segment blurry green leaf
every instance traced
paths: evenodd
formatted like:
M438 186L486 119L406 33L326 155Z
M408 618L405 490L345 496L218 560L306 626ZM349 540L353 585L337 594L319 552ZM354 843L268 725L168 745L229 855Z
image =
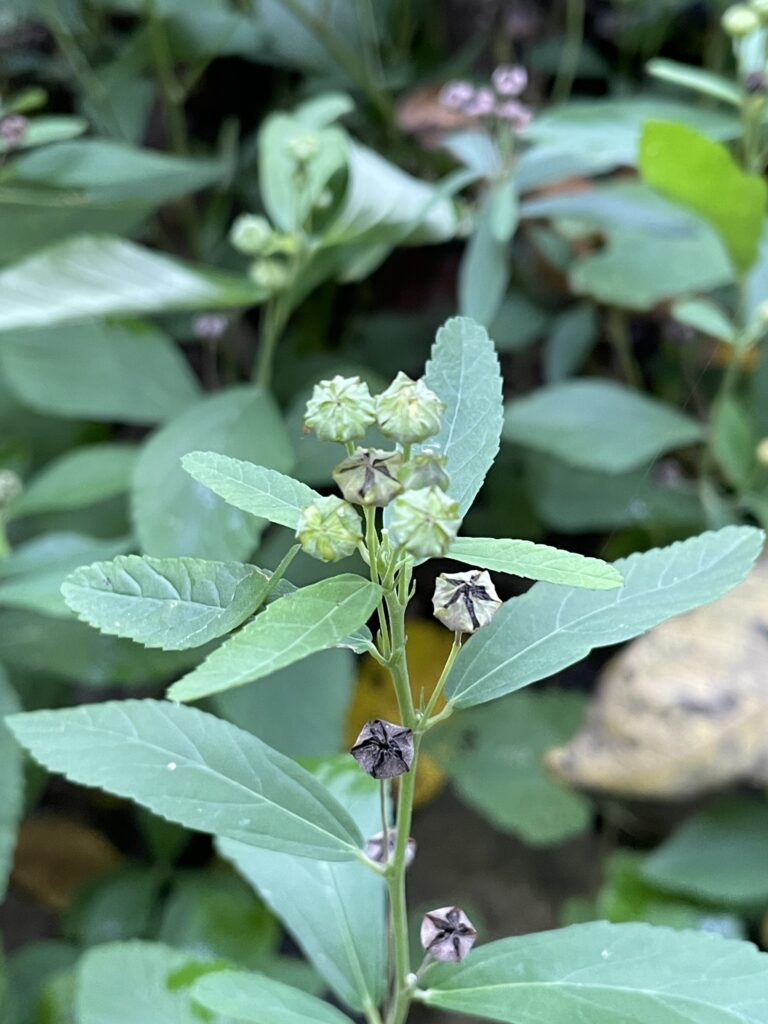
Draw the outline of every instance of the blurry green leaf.
M599 323L595 308L591 303L577 303L556 317L546 339L543 353L544 365L544 375L546 383L555 383L573 376L584 364L598 339Z
M744 273L755 261L766 208L766 185L761 176L748 174L741 170L727 149L685 124L653 120L645 125L640 142L640 170L646 181L664 195L691 209L713 224L720 234L738 272Z
M508 291L489 330L499 352L514 352L523 351L535 342L546 330L550 322L549 312L534 304L523 292L513 289Z
M728 482L739 489L747 489L756 466L756 453L757 439L747 411L737 399L725 395L715 405L711 424L713 453Z
M270 746L295 759L325 757L339 753L344 747L344 724L355 681L355 661L350 652L338 648L319 652L264 679L259 687L237 688L218 695L214 698L214 708L219 715L256 735ZM288 706L292 713L285 714Z
M99 877L78 892L74 903L64 914L63 927L66 934L85 947L106 943L146 937L150 929L154 909L159 898L163 882L162 874L154 869L129 864Z
M525 540L514 539L459 537L452 544L446 556L461 562L487 569L568 586L596 589L610 589L622 585L622 576L613 566L600 560Z
M623 587L599 592L537 582L526 594L506 601L489 624L469 639L462 647L447 681L446 694L458 708L487 702L551 675L584 657L591 649L616 643L638 636L660 622L714 600L730 590L746 576L761 551L764 535L752 527L726 527L673 545L629 556L614 563L624 579Z
M192 998L210 1012L255 1024L352 1024L349 1018L330 1005L308 994L272 979L263 974L248 974L243 972L223 971L205 976L196 983L192 991Z
M182 458L182 466L193 478L235 507L272 522L296 529L303 509L321 496L310 487L285 475L262 466L210 452L192 452Z
M24 781L22 767L22 754L13 737L3 722L5 716L14 714L21 709L15 692L12 688L4 669L0 665L0 778L2 782L3 799L0 803L0 903L4 900L16 842L16 828L23 812L24 802Z
M465 514L473 502L497 454L502 421L501 376L494 344L483 327L464 316L448 319L438 332L424 375L425 382L447 405L440 433L427 442L426 447L438 447L448 458L447 471L451 480L448 492L459 504L461 515Z
M711 71L664 58L654 58L646 63L646 70L655 78L714 98L740 109L744 100L743 91L729 79Z
M112 316L250 305L263 301L263 292L243 280L222 274L189 267L166 256L118 238L82 236L58 244L0 272L0 331L36 326L43 326Z
M87 506L126 492L129 488L138 450L137 446L124 443L103 443L73 449L47 465L26 485L22 495L12 506L11 513L13 517Z
M700 332L727 343L733 343L736 338L736 332L734 324L716 304L708 299L697 298L679 300L672 305L670 312L675 320Z
M258 891L338 997L357 1012L381 1003L386 987L386 946L385 889L383 879L361 864L343 864L308 861L304 858L283 855L279 858L241 843L226 839L217 842L218 849ZM325 763L317 776L349 811L364 836L372 835L381 829L378 785L347 758Z
M207 658L205 662L171 687L169 693L170 699L184 701L194 700L260 679L316 652L333 646L367 622L381 598L381 589L376 585L352 574L342 574L299 590L273 603Z
M8 967L8 977L10 989L8 1003L0 1005L5 1013L4 1024L27 1024L31 1022L44 1024L40 1017L39 1008L41 994L51 979L60 974L69 972L77 960L80 951L72 944L56 940L43 940L28 943L16 952L10 960Z
M615 1024L619 1021L694 1022L698 1024L753 1024L768 1012L768 957L753 945L702 932L681 932L638 924L615 925L601 922L502 940L477 948L463 966L440 965L430 970L424 981L430 987L417 997L429 1006L516 1024L569 1021L576 1005L590 1024Z
M521 217L574 221L599 226L606 230L624 229L641 229L649 235L667 236L683 236L690 230L691 216L671 202L662 199L641 182L619 180L586 189L582 187L570 192L555 192L526 200L521 206Z
M500 202L494 189L489 189L484 196L475 222L474 229L464 252L459 271L459 311L463 316L470 317L482 325L490 326L499 311L509 279L510 272L509 253L509 240L498 227L497 208ZM508 183L503 183L499 188L505 187Z
M198 647L235 629L260 606L269 586L269 575L255 567L233 562L227 563L188 558L158 559L127 554L108 562L98 562L77 569L63 583L62 592L68 605L81 619L105 633L134 640L146 646L170 650Z
M346 860L355 858L360 836L350 817L324 787L294 762L261 743L256 737L197 709L154 700L130 700L80 706L70 709L13 715L7 721L14 736L44 766L72 780L138 802L154 812L193 829L227 837L251 845L317 859Z
M205 971L207 964L196 960L190 953L156 943L134 941L125 943L113 943L95 947L83 956L77 969L76 1000L76 1024L192 1024L201 1024L200 1010L193 1003L187 986L172 986L169 979L186 968L197 975ZM223 1019L210 1017L207 1024L227 1024Z
M200 388L185 359L170 338L153 326L136 321L96 321L19 331L0 338L0 365L10 387L23 404L35 410L60 416L132 423L151 423L166 419L180 412L199 397Z
M765 801L743 798L728 798L719 801L687 820L646 859L642 872L645 879L663 889L718 904L763 907L768 897L768 860L765 855L768 844L768 805Z
M503 433L504 439L560 459L572 465L587 469L618 473L634 469L669 450L702 441L702 428L695 420L656 400L609 380L583 378L550 385L506 405Z
M206 397L187 409L152 436L142 449L134 476L133 511L137 534L145 553L159 556L182 555L225 560L246 558L250 552L264 524L211 495L209 490L193 480L183 469L180 461L183 456L202 447L237 458L250 458L270 468L285 471L292 467L293 453L275 402L269 394L254 387L239 385Z
M552 746L567 741L580 724L586 699L580 694L549 691L544 693L521 693L485 707L475 708L453 718L438 730L428 748L450 778L452 786L461 799L498 828L518 835L525 841L536 845L559 842L584 830L590 822L590 804L583 796L564 787L550 777L542 763L543 754Z

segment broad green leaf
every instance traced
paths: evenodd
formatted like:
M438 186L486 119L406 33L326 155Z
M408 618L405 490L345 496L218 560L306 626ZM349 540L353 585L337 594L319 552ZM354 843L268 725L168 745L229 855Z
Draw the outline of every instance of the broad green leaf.
M662 58L655 58L646 63L646 70L655 78L714 98L740 109L745 97L742 89L727 78L705 69Z
M313 996L272 979L263 974L250 974L245 972L221 971L205 976L196 982L192 990L192 999L208 1011L229 1018L254 1024L352 1024L349 1018L338 1010Z
M7 721L14 736L43 766L72 780L132 800L167 819L196 830L223 836L251 845L317 859L348 860L355 857L361 836L348 814L320 783L294 762L265 745L254 736L197 709L155 700L132 700L81 706L57 711L41 711L11 716Z
M459 504L461 515L465 514L473 502L497 454L502 423L501 378L498 360L492 341L483 327L464 317L455 317L447 321L438 331L424 375L425 382L447 405L440 433L428 441L428 446L437 446L448 458L447 470L451 481L448 492Z
M41 327L108 316L128 316L137 314L250 305L263 301L263 292L243 280L222 274L196 269L125 240L107 236L80 236L51 247L0 272L0 331L37 326Z
M262 678L314 653L334 646L367 622L380 600L381 588L353 574L342 574L298 590L276 601L208 657L203 663L171 687L168 693L170 699L184 701L195 700Z
M504 695L552 674L584 657L591 649L618 643L636 636L667 619L717 599L744 579L762 549L763 533L750 527L725 527L666 547L632 555L613 564L625 579L622 587L607 591L590 591L539 582L525 594L504 603L490 624L469 639L459 653L446 685L446 694L457 707L469 707Z
M736 339L736 333L735 326L718 305L707 299L697 298L695 299L681 299L673 304L670 311L674 319L680 323L693 328L699 332L730 344L734 343Z
M23 494L12 506L11 513L13 517L61 510L82 508L126 492L129 488L138 450L136 445L122 443L105 443L72 449L44 467L25 487Z
M227 839L217 841L218 849L254 887L282 922L339 999L358 1012L380 1004L386 990L386 941L385 892L383 880L363 865L313 862L300 857L277 856ZM370 778L359 771L349 758L324 763L317 774L354 818L363 835L370 836L381 829L378 787Z
M454 790L463 801L501 830L515 834L527 842L538 845L559 842L584 830L590 822L590 804L584 797L557 783L545 770L541 760L547 749L570 738L582 719L585 701L583 695L564 692L520 693L485 707L474 708L454 717L434 733L434 740L427 749L447 774Z
M137 321L97 321L35 328L5 334L0 340L0 366L10 388L24 405L37 411L64 417L128 423L152 423L170 418L195 401L200 396L200 388L184 357L170 338L154 326Z
M113 540L104 540L72 533L52 533L38 537L15 548L10 556L0 561L0 606L12 608L20 608L60 617L70 617L71 613L61 594L61 586L65 578L81 565L120 554L130 547L130 538L117 538Z
M14 672L39 674L74 683L81 687L102 687L167 682L196 663L200 657L199 651L167 652L145 649L128 640L103 635L84 623L69 619L14 609L0 612L0 647L4 663Z
M685 821L675 832L649 855L643 866L643 877L662 889L691 896L711 903L746 905L763 908L768 897L768 803L742 797L721 800Z
M276 404L269 394L255 387L239 386L221 391L191 406L159 430L142 449L134 476L133 513L138 537L145 553L159 556L186 555L217 560L243 559L249 555L264 523L212 496L209 490L192 479L183 469L180 461L183 456L203 446L215 452L239 458L252 458L268 467L282 471L291 469L294 455Z
M193 980L210 968L202 957L157 943L135 941L123 943L112 943L95 947L85 954L78 965L76 980L76 1024L196 1024L201 1024L200 1010L191 1000L189 983L183 983L188 973ZM206 1024L228 1024L222 1018L210 1016Z
M616 1024L629 1021L660 1024L757 1024L768 1016L768 957L753 945L702 932L682 932L640 924L616 925L600 922L492 942L473 951L461 966L441 965L428 971L423 983L429 987L417 997L429 1006L515 1024L570 1024L577 1015L593 1024Z
M640 230L655 237L667 235L685 235L695 221L692 216L673 203L658 196L649 186L637 181L610 181L591 188L567 192L556 192L527 199L521 206L521 217L575 222L580 229L581 224L598 227L607 232L620 228Z
M6 1014L3 1024L28 1024L35 1019L35 1015L41 1007L41 998L47 986L55 977L69 972L78 960L80 950L73 944L58 940L43 940L28 943L14 953L8 964L9 997L6 1004L0 1003ZM0 980L0 994L2 991L2 980ZM50 1024L55 1024L51 1018Z
M193 478L235 507L271 522L296 529L303 509L321 496L307 485L266 467L206 451L202 452L192 452L182 458L182 466Z
M620 573L611 565L601 560L565 551L546 545L525 540L490 538L459 537L452 544L446 557L482 568L573 587L584 587L592 589L609 589L621 586L622 580Z
M69 607L85 622L110 635L129 638L146 646L170 650L198 647L233 630L260 607L269 587L269 575L255 567L233 562L213 562L190 558L157 559L147 556L125 555L108 562L99 562L79 568L63 582L62 593Z
M662 194L691 209L712 224L722 237L737 271L744 274L755 261L765 213L766 201L766 186L761 176L744 173L726 148L685 124L652 120L644 127L640 142L639 166L644 179Z
M598 339L599 331L599 321L593 304L586 302L575 304L556 317L546 339L543 352L545 381L550 384L572 377L584 364Z
M747 409L737 399L725 394L714 406L711 425L712 436L711 443L714 456L729 483L741 490L747 490L757 465L756 457L757 437Z
M494 190L488 190L482 200L474 226L460 265L458 282L459 302L459 312L485 326L490 327L499 311L510 276L509 238L501 237L497 228L496 197Z
M3 798L0 802L0 903L4 900L16 842L16 830L23 811L24 801L24 782L21 750L3 721L6 716L14 714L20 710L19 701L7 677L4 669L0 665L0 779L2 783Z
M583 378L550 385L506 405L503 432L504 439L560 459L571 465L586 469L612 473L624 472L635 469L664 452L700 442L704 436L700 424L672 407L609 380Z
M319 652L266 678L260 686L229 690L214 697L214 710L221 716L256 735L270 746L295 759L325 757L336 754L344 748L345 722L355 682L355 660L349 651L336 648ZM292 710L286 715L286 707Z
M154 924L154 915L164 884L164 879L156 866L129 864L121 866L105 875L100 875L79 888L73 903L65 911L62 921L63 933L83 947L87 947L107 942L124 941L142 937L150 932Z

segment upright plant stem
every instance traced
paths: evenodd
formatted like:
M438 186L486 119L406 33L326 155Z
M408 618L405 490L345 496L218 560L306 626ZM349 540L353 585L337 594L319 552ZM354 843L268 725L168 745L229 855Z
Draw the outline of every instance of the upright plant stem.
M643 384L641 373L633 354L631 337L626 312L617 308L611 308L607 311L606 320L607 332L615 353L626 383L632 387L642 389Z
M566 12L565 35L558 69L552 92L552 102L557 103L566 101L569 97L576 77L583 39L585 16L585 0L566 0Z

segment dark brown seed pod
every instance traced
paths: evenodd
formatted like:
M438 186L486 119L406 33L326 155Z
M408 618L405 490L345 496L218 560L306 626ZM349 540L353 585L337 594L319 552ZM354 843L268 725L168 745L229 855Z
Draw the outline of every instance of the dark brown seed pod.
M477 937L476 930L464 912L458 907L444 907L428 912L423 919L420 932L421 944L427 954L436 960L446 962L460 962L467 956Z
M411 729L378 719L370 721L364 726L350 752L364 771L376 779L385 779L399 776L409 771L413 760L413 734Z
M384 832L379 832L368 838L366 842L365 851L367 856L376 863L383 864L389 860L394 852L397 839L397 832L396 828L390 828L387 833L388 845L388 852L385 856L384 843ZM416 850L416 842L413 837L409 837L406 849L405 866L409 867L415 858Z

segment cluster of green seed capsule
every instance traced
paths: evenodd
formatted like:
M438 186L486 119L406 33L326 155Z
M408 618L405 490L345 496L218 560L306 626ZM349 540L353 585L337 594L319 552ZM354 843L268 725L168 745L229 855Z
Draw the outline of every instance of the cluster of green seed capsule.
M421 380L414 381L401 372L384 392L374 397L360 378L337 376L316 385L306 408L305 425L321 439L345 444L348 455L332 472L343 497L330 496L318 499L303 511L296 535L304 550L323 561L336 561L353 553L364 541L363 521L355 506L371 509L389 506L388 542L417 559L444 556L462 524L457 503L445 493L450 480L445 470L446 458L436 450L412 450L412 445L419 445L440 432L445 405ZM372 426L396 444L392 450L362 447L358 444Z

